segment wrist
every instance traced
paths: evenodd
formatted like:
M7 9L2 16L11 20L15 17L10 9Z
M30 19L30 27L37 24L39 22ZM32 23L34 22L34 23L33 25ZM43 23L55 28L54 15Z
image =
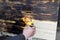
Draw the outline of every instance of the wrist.
M28 38L28 37L24 32L23 35L24 35L27 40Z

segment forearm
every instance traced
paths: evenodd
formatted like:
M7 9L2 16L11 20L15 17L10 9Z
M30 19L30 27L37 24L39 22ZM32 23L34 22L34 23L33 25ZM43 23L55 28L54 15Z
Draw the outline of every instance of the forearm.
M20 35L12 37L9 37L4 40L25 40L25 36L22 34L20 34Z

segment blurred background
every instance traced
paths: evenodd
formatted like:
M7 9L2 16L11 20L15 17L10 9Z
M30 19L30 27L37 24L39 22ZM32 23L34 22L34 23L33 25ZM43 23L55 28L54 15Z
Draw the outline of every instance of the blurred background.
M7 30L6 31L7 26L8 28L12 28L10 27L14 24L12 23L15 23L15 20L18 20L22 17L20 16L26 15L30 15L31 16L36 20L37 20L41 21L41 23L44 25L43 23L45 22L43 22L42 21L46 21L46 22L49 21L53 22L57 22L58 18L59 4L60 3L59 0L0 0L0 31L6 32ZM56 26L58 24L53 24ZM51 24L51 23L50 22L50 24ZM52 28L52 27L51 26L51 28ZM56 28L56 27L55 26L55 28ZM59 26L59 28L60 28L60 27ZM55 31L56 31L56 30L55 29Z

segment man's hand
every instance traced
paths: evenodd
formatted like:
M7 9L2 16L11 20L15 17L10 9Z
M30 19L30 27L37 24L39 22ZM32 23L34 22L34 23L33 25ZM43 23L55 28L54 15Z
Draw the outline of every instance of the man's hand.
M23 31L23 34L25 37L27 39L35 34L36 28L34 27L26 26Z

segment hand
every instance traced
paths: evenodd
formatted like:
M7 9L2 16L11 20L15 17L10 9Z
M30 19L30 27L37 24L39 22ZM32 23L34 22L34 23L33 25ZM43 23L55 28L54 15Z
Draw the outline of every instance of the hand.
M26 26L23 31L23 34L25 37L27 39L35 34L36 28L34 27Z

